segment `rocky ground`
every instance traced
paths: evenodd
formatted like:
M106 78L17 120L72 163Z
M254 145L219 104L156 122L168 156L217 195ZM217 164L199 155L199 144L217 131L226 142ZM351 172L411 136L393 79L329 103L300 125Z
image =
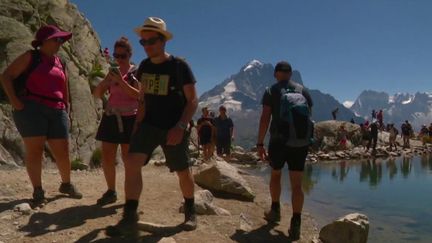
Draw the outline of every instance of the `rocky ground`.
M287 232L291 210L289 205L283 205L283 219L279 225L269 225L263 218L263 211L269 207L269 197L267 183L261 178L248 175L243 175L257 196L253 202L214 198L214 204L229 211L230 216L207 215L198 217L199 225L195 231L189 232L182 231L176 226L182 222L183 216L179 211L182 199L175 174L170 173L166 167L150 165L143 168L144 187L139 208L141 220L148 222L165 225L159 233L140 232L140 237L127 239L115 238L109 238L105 233L105 227L119 222L124 195L123 190L124 173L122 167L118 168L118 183L119 201L113 205L101 207L95 205L96 201L106 189L102 171L99 169L73 172L73 181L85 196L80 200L66 198L57 191L60 181L58 171L53 168L45 168L43 174L43 180L49 203L42 208L23 212L14 211L15 206L29 201L32 191L26 172L24 168L12 169L0 168L1 185L0 190L0 242L130 242L281 242L288 242ZM318 231L311 215L305 212L303 218L302 239L298 242L310 242L318 236Z

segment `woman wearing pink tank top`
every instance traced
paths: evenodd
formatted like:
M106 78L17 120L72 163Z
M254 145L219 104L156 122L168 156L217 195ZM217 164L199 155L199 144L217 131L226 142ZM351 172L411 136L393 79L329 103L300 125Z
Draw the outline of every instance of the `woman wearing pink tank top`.
M108 100L105 106L105 110L97 132L96 139L102 142L102 165L108 189L97 202L98 205L104 205L112 203L117 200L116 185L116 173L115 162L118 145L120 145L123 162L129 150L129 143L136 116L138 106L139 88L139 83L134 76L135 67L130 64L130 60L132 53L132 48L126 37L122 37L115 43L113 56L119 67L118 71L111 70L104 80L96 87L93 93L95 97L102 98L107 92L109 95Z
M63 31L52 25L47 25L42 27L37 31L35 40L31 43L35 50L25 52L10 64L0 78L4 89L14 110L13 117L17 128L24 141L25 151L25 163L29 177L34 189L33 196L33 204L38 205L46 202L45 193L42 187L41 173L42 169L42 156L45 142L47 142L59 169L62 181L59 191L77 199L83 197L70 182L71 163L69 157L69 117L66 111L69 98L67 80L65 69L57 54L62 44L72 37L72 33ZM25 77L20 80L25 80L23 90L14 88L20 82L18 77Z

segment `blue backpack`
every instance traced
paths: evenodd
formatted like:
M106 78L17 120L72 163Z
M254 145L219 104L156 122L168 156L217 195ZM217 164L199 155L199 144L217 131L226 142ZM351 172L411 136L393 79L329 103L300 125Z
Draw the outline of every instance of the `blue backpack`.
M281 89L280 104L280 119L278 127L278 131L284 140L285 145L292 147L303 147L312 144L313 140L313 136L314 124L311 118L311 109L305 97L302 92L304 88L300 85L296 84L295 87L288 87Z

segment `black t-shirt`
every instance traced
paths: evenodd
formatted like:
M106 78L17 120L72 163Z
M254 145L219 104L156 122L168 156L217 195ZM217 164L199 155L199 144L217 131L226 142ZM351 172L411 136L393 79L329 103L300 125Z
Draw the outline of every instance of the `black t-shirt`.
M265 90L262 100L262 105L269 106L271 109L272 114L272 118L270 126L270 136L277 134L277 125L280 119L280 102L282 89L290 88L292 89L296 89L302 88L302 95L305 97L310 108L312 108L313 104L312 99L309 93L306 88L299 84L291 80L289 81L280 81Z
M212 135L212 126L208 125L202 125L199 132L200 138L210 138ZM214 124L214 120L210 117L200 117L202 118L198 119L197 124L198 126L202 124L207 121L211 123L212 125Z
M196 83L195 78L189 66L184 60L170 56L166 62L159 64L154 64L148 58L141 62L137 72L137 78L146 89L144 98L145 100L145 113L144 122L162 129L169 129L176 125L180 118L184 110L186 104L186 100L183 91L183 85L192 84Z
M223 141L232 139L231 138L231 130L234 126L233 122L231 118L227 117L224 119L223 120L220 116L216 118L215 117L215 122L217 139Z

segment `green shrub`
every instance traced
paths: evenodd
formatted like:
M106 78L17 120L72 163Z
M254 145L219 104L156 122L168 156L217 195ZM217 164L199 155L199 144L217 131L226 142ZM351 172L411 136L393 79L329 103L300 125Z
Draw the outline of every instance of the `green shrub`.
M71 169L74 170L85 170L89 167L87 165L83 163L81 159L78 158L71 161Z
M97 168L101 167L102 159L102 153L100 148L96 148L93 152L92 156L90 160L90 166L93 168Z

